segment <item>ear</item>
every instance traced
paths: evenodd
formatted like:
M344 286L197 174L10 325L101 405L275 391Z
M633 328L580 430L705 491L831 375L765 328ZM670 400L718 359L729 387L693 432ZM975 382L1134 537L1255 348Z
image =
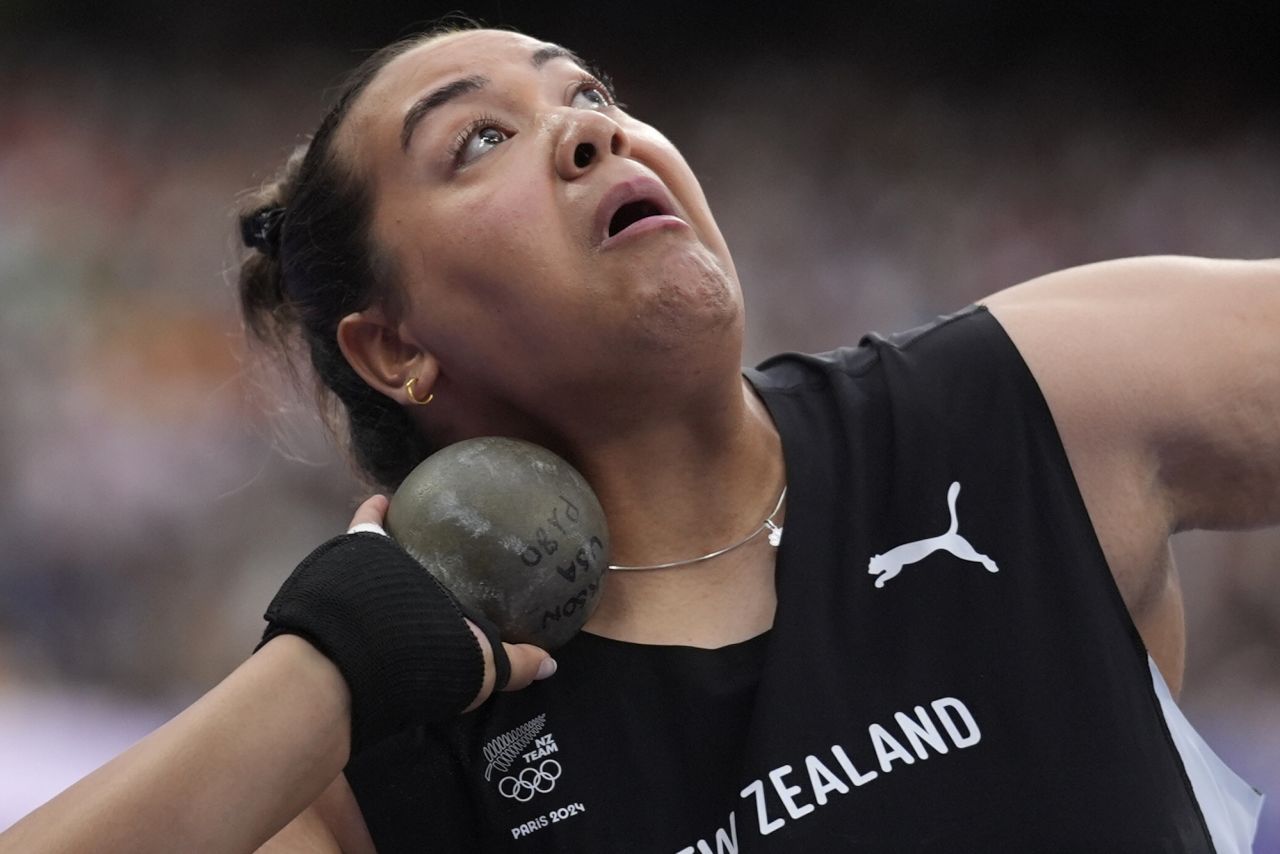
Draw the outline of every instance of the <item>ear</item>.
M420 398L429 393L439 374L439 366L437 360L413 341L405 337L398 325L391 322L379 308L373 307L348 315L338 323L337 340L344 357L360 377L374 389L402 404L409 404L405 384L416 376L415 392Z

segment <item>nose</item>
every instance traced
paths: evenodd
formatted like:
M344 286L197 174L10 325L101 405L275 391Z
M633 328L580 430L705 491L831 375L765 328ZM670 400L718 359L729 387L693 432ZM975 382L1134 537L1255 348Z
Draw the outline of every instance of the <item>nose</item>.
M630 142L624 130L610 116L591 110L574 110L564 123L555 154L555 169L563 180L573 180L584 174L607 155L628 156L630 152Z

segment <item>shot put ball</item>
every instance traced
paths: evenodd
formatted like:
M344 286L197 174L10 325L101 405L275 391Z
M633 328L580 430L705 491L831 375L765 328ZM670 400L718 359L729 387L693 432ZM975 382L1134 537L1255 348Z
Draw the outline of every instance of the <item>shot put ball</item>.
M609 538L602 506L581 474L560 457L539 446L512 438L482 437L449 445L424 460L408 475L391 500L386 519L388 533L467 607L481 613L496 625L505 642L535 644L552 651L565 643L579 630L598 603L609 554Z

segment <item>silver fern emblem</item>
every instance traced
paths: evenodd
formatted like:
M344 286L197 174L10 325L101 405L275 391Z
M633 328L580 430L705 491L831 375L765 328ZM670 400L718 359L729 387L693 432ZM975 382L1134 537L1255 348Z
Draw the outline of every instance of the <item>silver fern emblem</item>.
M539 715L517 728L495 738L484 746L482 752L488 763L483 776L489 781L495 767L502 772L507 772L514 761L537 737L544 727L546 714Z

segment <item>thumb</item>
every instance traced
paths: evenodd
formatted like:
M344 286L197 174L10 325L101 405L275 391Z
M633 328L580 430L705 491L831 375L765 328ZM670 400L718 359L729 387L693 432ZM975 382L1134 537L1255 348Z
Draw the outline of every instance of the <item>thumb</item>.
M554 674L557 668L557 662L545 650L530 644L503 644L511 665L511 675L507 685L502 690L507 691L518 690L526 687L534 681L547 678Z
M510 665L510 676L504 691L518 690L526 687L534 681L552 676L556 669L556 663L547 651L531 644L512 644L502 643ZM480 706L493 692L496 676L492 647L485 633L472 620L467 620L468 626L479 643L484 656L485 672L481 689L474 700L463 712L468 712Z

